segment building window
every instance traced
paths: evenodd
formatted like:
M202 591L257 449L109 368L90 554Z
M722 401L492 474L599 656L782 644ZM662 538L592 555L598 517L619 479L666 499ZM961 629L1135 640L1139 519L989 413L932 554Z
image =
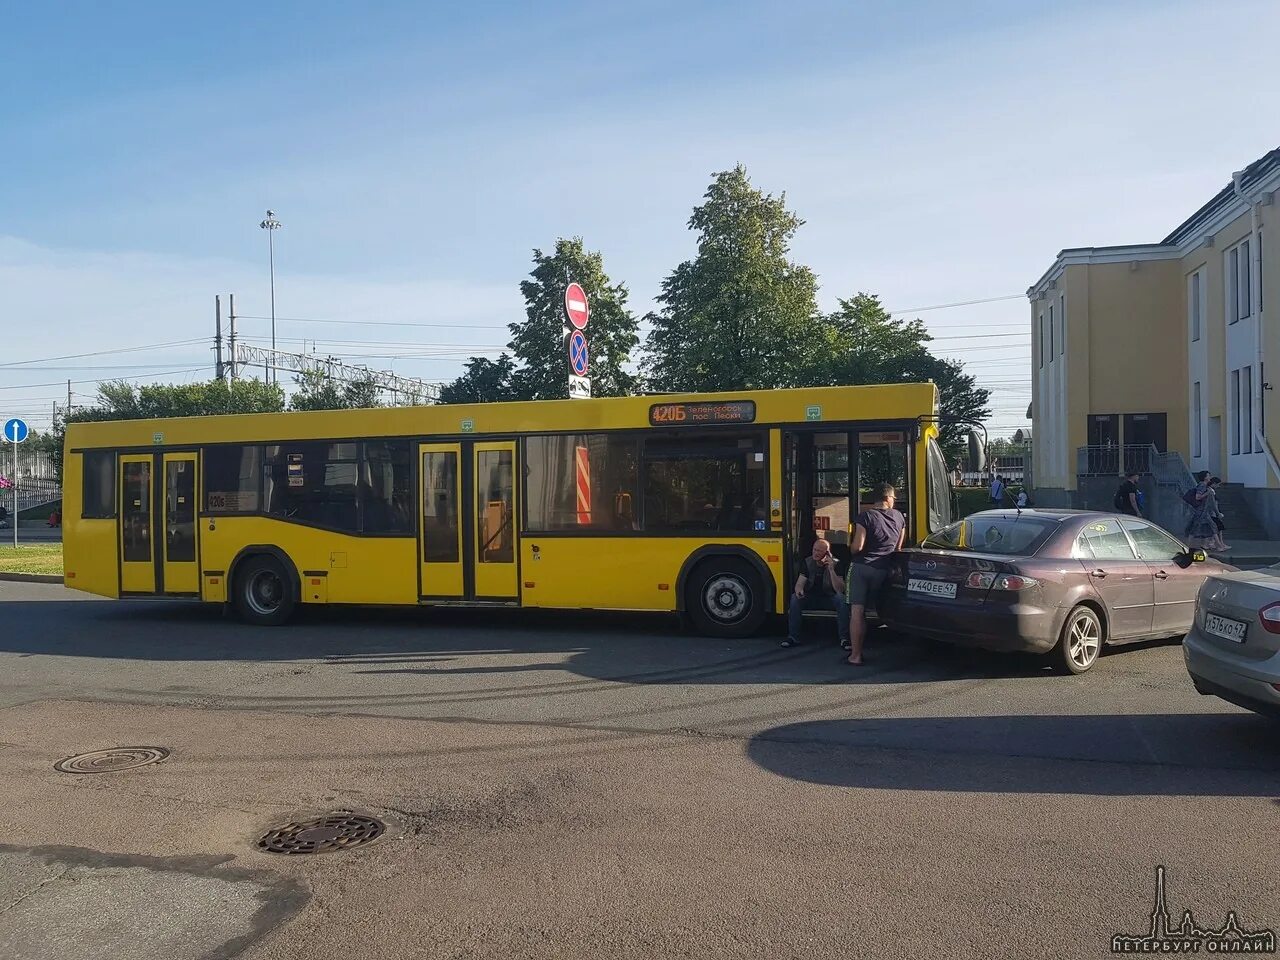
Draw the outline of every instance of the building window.
M1039 367L1043 369L1045 362L1045 327L1044 322L1045 318L1043 312L1038 317L1039 333Z
M265 482L264 500L269 514L345 532L357 532L358 451L356 443L320 441L272 445L265 448L264 478Z
M1245 453L1251 452L1253 443L1252 414L1252 366L1245 366L1241 371L1240 391L1241 389L1240 406L1243 415L1242 420L1242 427L1241 450Z
M82 518L112 518L116 515L115 492L116 462L114 452L90 451L83 454L82 481Z
M1197 381L1193 384L1192 403L1192 433L1193 445L1192 456L1198 458L1202 456L1202 403L1201 382Z
M1251 285L1250 240L1244 240L1224 253L1225 275L1226 309L1228 321L1232 323L1251 316Z
M1059 302L1059 329L1060 333L1059 342L1059 355L1065 354L1066 328L1065 295L1060 295Z
M1201 271L1196 271L1189 277L1188 306L1189 323L1191 334L1191 340L1195 342L1201 339L1202 314L1201 309Z
M261 446L228 445L205 448L202 455L206 513L257 513L260 509Z
M634 435L581 434L575 435L529 437L525 443L525 465L527 506L526 529L530 531L580 531L595 530L628 531L636 529L638 482L638 445Z
M1054 307L1051 303L1049 307L1048 317L1049 331L1049 362L1052 362L1055 355L1055 339L1054 316Z
M767 529L767 515L765 438L761 435L681 434L645 437L643 461L644 525L645 531L750 531Z
M1230 426L1232 454L1240 454L1240 433L1239 429L1240 421L1240 370L1233 370L1230 374L1229 400L1231 421Z

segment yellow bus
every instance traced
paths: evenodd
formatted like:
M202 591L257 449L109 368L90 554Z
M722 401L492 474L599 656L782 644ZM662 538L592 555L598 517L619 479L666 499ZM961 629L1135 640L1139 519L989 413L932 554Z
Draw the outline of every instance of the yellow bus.
M797 561L820 535L839 553L868 489L882 480L896 485L912 543L951 521L949 475L937 441L937 393L932 383L575 400L452 405L69 424L64 467L64 574L67 587L107 597L175 596L231 606L249 623L282 624L300 604L445 604L681 612L707 635L744 636L757 630L769 613L783 613Z

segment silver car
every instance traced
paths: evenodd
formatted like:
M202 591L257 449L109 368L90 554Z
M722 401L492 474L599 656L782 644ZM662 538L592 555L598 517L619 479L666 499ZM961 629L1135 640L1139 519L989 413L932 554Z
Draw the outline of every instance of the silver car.
M1280 566L1264 570L1217 573L1207 578L1199 590L1193 625L1183 644L1184 657L1189 674L1198 692L1205 695L1214 695L1253 711L1280 717Z

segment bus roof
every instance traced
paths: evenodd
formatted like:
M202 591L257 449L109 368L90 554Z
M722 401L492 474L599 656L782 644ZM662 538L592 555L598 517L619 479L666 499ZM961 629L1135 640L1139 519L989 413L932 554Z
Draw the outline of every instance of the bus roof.
M150 446L196 446L200 444L407 436L500 435L551 432L589 432L680 424L674 413L653 414L653 408L693 404L731 404L734 400L754 403L753 416L748 420L745 406L724 410L725 418L711 422L767 425L812 422L880 422L910 420L937 414L937 392L933 382L920 383L657 395L581 400L527 401L321 411L219 415L164 419L73 422L67 426L67 448L130 448ZM716 416L705 408L699 412Z

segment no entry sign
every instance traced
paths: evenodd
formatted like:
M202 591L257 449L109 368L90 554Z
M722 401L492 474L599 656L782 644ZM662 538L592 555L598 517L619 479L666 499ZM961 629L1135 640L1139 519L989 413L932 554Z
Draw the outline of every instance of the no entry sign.
M587 326L589 318L589 307L587 297L582 287L577 282L572 282L566 287L564 299L565 312L568 319L575 329L582 330Z

